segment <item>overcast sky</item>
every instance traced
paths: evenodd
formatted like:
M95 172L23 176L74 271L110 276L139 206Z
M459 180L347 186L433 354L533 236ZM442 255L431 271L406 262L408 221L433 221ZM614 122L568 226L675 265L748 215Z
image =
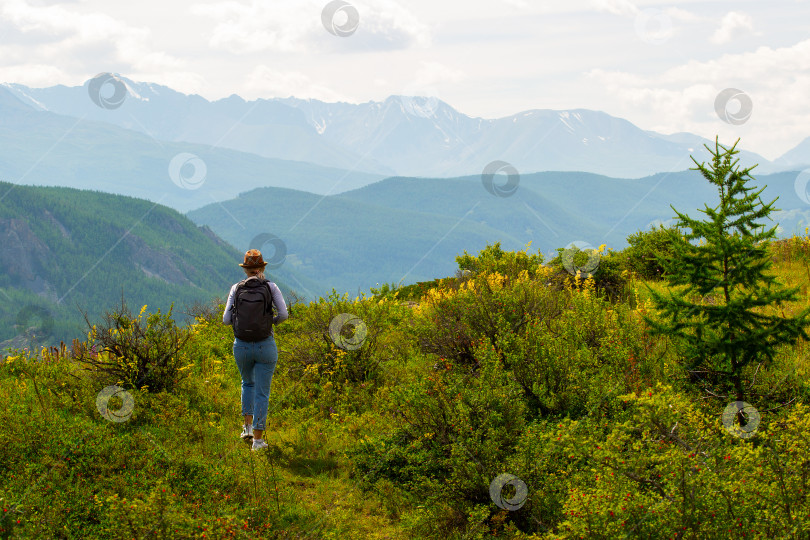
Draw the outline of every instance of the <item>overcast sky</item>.
M688 131L729 143L741 136L741 146L773 160L810 135L810 0L742 0L662 2L629 0L351 0L330 19L338 30L352 25L353 9L360 19L355 31L343 37L328 32L322 17L327 0L140 0L136 2L101 0L0 0L0 80L33 86L78 85L100 72L116 72L135 80L159 83L213 100L236 93L247 99L291 96L353 102L381 100L391 94L434 95L471 117L497 118L530 109L594 109L627 119L640 127L665 133ZM737 88L751 99L751 116L738 109L743 101L731 100L726 111L737 124L722 121L715 110L715 97L726 88Z

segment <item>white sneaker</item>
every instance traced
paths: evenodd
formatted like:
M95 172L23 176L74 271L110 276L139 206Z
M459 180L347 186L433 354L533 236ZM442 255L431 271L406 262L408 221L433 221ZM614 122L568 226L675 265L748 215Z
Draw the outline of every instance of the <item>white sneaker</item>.
M242 432L240 436L243 440L248 441L253 439L253 433L252 426L243 426L243 428Z
M268 448L268 444L262 439L254 439L252 447L252 451L257 451L263 449Z

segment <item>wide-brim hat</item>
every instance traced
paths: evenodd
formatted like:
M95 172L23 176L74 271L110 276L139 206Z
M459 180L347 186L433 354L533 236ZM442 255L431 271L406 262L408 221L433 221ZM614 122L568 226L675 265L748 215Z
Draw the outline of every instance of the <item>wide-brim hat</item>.
M245 253L244 262L239 264L241 267L250 269L251 268L264 268L267 264L263 259L262 255L260 251L256 249L250 249Z

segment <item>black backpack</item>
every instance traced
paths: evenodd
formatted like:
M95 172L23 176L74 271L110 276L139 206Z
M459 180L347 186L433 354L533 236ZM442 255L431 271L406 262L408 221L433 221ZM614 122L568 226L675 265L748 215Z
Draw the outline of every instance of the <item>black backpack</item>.
M272 334L273 314L273 304L271 291L267 280L253 276L238 283L235 289L232 318L234 335L241 340L252 342L264 340Z

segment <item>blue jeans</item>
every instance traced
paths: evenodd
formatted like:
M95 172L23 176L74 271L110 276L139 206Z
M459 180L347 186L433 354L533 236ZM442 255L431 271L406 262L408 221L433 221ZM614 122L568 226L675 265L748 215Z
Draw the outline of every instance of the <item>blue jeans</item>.
M260 430L265 430L265 426L269 403L269 398L272 379L278 359L278 351L273 335L268 338L257 342L248 342L235 338L233 349L234 357L242 379L241 395L242 415L253 415L253 429Z

